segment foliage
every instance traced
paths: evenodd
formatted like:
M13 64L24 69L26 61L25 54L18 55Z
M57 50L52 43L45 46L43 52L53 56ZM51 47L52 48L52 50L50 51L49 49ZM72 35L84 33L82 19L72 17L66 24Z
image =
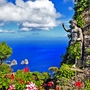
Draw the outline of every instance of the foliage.
M76 60L80 59L80 52L81 54L80 44L81 43L77 42L76 43L68 47L67 50L66 54L62 57L62 61L63 59L62 63L73 64L75 64L75 60L78 59Z
M58 70L58 67L50 67L49 70L53 72L54 75Z
M51 75L47 72L43 72L42 75L44 77L44 81L46 81L50 76Z
M5 87L5 89L8 89L9 84L10 86L11 80L8 78L6 78L6 74L3 74L3 72L0 72L0 90L1 90L1 88Z
M75 9L75 13L73 17L77 22L78 26L81 28L85 27L84 26L84 21L82 15L83 11L87 8L90 8L90 0L78 0L77 4L75 4L74 11Z
M2 65L2 61L8 59L12 53L12 49L4 42L3 42L1 43L0 44L0 62Z
M25 87L27 83L27 82L31 82L35 83L36 86L40 88L42 88L42 86L41 86L43 83L45 78L44 77L41 73L37 72L28 72L26 73L25 71L25 73L20 70L18 70L15 75L15 88L20 89L22 89L23 90ZM21 85L21 83L22 83L22 84Z
M90 90L90 79L89 79L85 81L85 88L86 90Z
M75 75L75 71L71 70L69 65L65 64L63 64L58 71L56 77L58 74L61 79L63 77L69 79L73 76Z
M57 80L58 85L62 85L60 86L64 85L65 86L70 78L73 76L75 76L76 71L75 70L71 70L69 65L65 64L63 64L55 75L55 77Z
M57 83L57 85L62 86L66 86L68 82L68 79L63 77L61 77L63 78L59 77Z
M47 84L45 85L52 88L56 83L56 82L53 81L56 80L54 81L58 80L57 81L57 85L59 85L59 88L67 85L68 81L72 78L71 77L75 76L76 73L77 72L70 69L71 66L66 64L63 64L54 75L54 79L50 80L52 81L50 81L46 83L45 82L50 78L50 75L46 72L41 73L37 72L30 72L28 68L27 67L22 70L18 70L17 72L13 73L10 71L10 67L7 65L3 63L0 67L0 90L2 89L3 90L13 90L11 89L16 90L26 90L31 87L33 86L31 85L35 86L32 88L37 88L37 90L43 90L44 86L44 84ZM84 80L85 88L87 90L89 90L90 86L90 80ZM80 85L81 84L77 82L75 85L75 86L79 87Z
M7 68L8 70L9 66L5 64L0 65L4 67L2 67L0 68L1 72L0 70L0 89L4 87L5 87L5 90L8 90L6 89L11 90L11 88L14 88L16 90L24 90L28 88L29 85L31 87L32 82L34 86L35 84L35 88L39 88L37 89L42 90L44 82L45 81L47 81L45 80L49 78L49 74L45 72L44 73L34 72L30 72L28 68L27 67L22 70L18 70L18 71L14 73L8 72L6 72L6 69L8 71Z
M90 48L87 48L87 52L86 50L87 54L90 54Z
M12 71L13 70L9 67L11 66L6 65L8 64L2 63L2 65L0 65L0 72L2 72L4 74L11 73Z

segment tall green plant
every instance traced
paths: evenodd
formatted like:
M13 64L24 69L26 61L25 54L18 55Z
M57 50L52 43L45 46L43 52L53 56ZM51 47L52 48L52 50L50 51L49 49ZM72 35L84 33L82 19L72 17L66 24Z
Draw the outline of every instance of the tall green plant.
M9 58L12 53L12 48L9 47L5 42L1 42L0 45L0 64L2 64L3 60L5 60Z

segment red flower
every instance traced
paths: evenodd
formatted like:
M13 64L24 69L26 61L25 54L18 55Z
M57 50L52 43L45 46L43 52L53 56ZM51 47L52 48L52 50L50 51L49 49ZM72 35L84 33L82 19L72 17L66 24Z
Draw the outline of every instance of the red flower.
M29 72L29 68L27 67L23 69L23 72Z
M21 79L20 84L23 84L25 82L22 80Z
M10 78L13 80L14 79L14 75L12 74Z
M52 82L48 82L47 86L52 87L50 86L54 86L54 82L50 81Z
M6 78L10 78L10 74L6 74Z
M82 86L82 82L79 81L75 83L75 85L76 87L81 88Z
M56 86L56 90L61 90L61 87L60 86Z

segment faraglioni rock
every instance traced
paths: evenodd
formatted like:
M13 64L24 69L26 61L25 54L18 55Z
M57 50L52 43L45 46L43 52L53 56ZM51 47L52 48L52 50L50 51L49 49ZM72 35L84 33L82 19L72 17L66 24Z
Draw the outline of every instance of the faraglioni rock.
M17 61L18 60L13 59L10 64L10 66L13 66L18 64Z
M29 63L28 59L24 59L26 60L22 60L21 62L22 66L24 64L29 64Z

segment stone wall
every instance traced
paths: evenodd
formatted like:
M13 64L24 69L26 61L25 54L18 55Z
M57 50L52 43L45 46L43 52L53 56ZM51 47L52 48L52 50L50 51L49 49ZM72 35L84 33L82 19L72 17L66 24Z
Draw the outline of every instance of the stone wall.
M83 55L84 59L83 57L84 60L83 61L84 67L88 67L90 62L90 26L89 24L87 28L84 28L83 35L84 33L84 47L83 50L84 48L83 52L84 50Z
M90 8L86 8L83 13L82 15L83 17L84 22L83 35L84 40L83 41L83 61L84 67L89 67L90 69L90 63L89 65L90 61Z

